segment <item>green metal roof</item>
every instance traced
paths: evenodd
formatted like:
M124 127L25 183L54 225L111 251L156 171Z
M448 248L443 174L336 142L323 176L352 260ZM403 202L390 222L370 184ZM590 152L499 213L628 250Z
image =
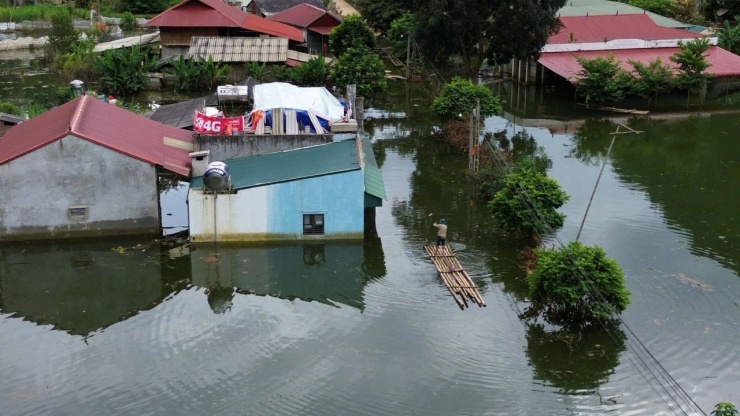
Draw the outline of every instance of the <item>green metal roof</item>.
M273 153L234 159L223 161L227 164L231 176L232 186L235 190L283 182L356 170L360 169L356 140L354 139L314 146ZM191 189L201 189L203 185L202 176L191 178Z
M378 167L377 164L372 147L372 143L368 137L364 137L363 140L364 162L365 160L364 174L365 192L382 200L387 200L382 173Z
M686 29L693 25L683 23L642 9L625 3L605 0L568 0L568 3L557 12L557 15L565 17L574 16L599 15L632 14L641 14L646 13L657 25L665 27Z

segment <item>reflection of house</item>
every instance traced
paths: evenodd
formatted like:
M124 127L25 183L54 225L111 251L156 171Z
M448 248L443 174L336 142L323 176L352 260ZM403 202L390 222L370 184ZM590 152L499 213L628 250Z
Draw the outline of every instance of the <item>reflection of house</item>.
M322 53L326 56L328 49L328 36L331 30L342 22L343 18L339 15L307 3L302 3L291 8L275 14L269 17L269 19L291 25L302 30L308 46L316 53Z
M377 166L369 140L362 140L358 138L314 146L224 161L231 172L232 192L214 194L203 187L203 176L192 178L188 199L191 241L227 241L284 240L362 238L364 234L366 213L374 212L374 208L382 205L385 194L382 176Z
M578 58L590 59L612 55L619 61L624 69L631 71L630 60L648 64L657 58L674 70L678 66L668 58L679 51L678 42L686 42L703 36L689 31L659 26L646 14L580 16L560 17L561 27L558 32L550 37L542 52L538 61L513 59L511 66L513 78L524 83L543 83L561 77L574 84L578 81L578 73L583 69L578 62ZM710 38L711 46L704 56L711 65L706 71L718 78L740 77L740 57L716 46L718 38Z
M160 247L156 245L143 249L127 250L124 254L111 249L119 246L130 247L138 243L131 240L106 240L24 244L20 246L0 245L0 312L78 335L85 335L114 324L156 305L174 289L163 284L160 257Z
M287 39L293 42L302 43L304 39L300 30L279 22L271 21L259 16L247 13L219 0L185 0L180 3L161 13L147 22L147 27L159 27L162 49L162 59L180 55L188 51L192 38L197 36L204 37L251 37L270 36Z
M371 279L383 277L385 273L382 249L367 251L368 243L310 242L300 244L285 244L264 246L246 245L221 245L213 253L208 246L196 246L191 254L192 284L206 289L209 303L214 312L220 313L228 309L235 292L272 296L284 299L300 299L306 301L315 301L332 305L341 304L364 309L363 292L365 284ZM369 269L366 264L379 265ZM218 261L203 261L210 258Z
M319 8L324 9L326 8L321 0L228 0L232 3L239 3L238 6L243 10L253 14L265 17L269 17L275 14L283 11L302 3L306 3Z
M190 159L188 155L192 148L192 137L190 132L160 124L89 96L83 96L11 128L0 141L0 240L128 234L158 233L160 229L159 199L157 172L162 169L184 176L190 174Z

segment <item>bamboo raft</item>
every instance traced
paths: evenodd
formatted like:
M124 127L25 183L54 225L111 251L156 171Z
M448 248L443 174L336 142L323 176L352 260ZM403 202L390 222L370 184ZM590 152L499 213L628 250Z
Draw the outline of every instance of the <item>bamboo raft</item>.
M439 251L435 244L428 244L423 247L436 267L439 274L442 280L456 302L461 309L468 307L468 299L482 307L486 306L485 302L478 291L478 287L472 280L467 272L458 261L450 245L439 247Z

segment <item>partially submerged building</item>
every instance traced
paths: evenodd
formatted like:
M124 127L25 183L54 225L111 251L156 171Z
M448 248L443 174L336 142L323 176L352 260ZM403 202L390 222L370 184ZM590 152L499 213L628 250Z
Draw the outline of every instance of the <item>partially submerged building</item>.
M159 233L160 227L158 173L164 171L187 177L190 172L190 153L192 149L192 132L160 124L126 110L85 95L11 128L0 140L0 241L14 240Z
M287 24L295 27L303 31L306 42L312 53L317 53L328 54L328 39L330 31L339 25L343 22L343 17L319 7L306 3L302 3L293 7L270 16L269 19Z
M223 192L214 192L204 186L203 175L192 178L188 199L191 242L217 241L296 240L327 239L363 239L366 222L374 221L374 208L381 206L386 196L381 173L377 166L369 140L357 138L285 151L224 160L230 173L231 188ZM198 164L208 164L206 159Z

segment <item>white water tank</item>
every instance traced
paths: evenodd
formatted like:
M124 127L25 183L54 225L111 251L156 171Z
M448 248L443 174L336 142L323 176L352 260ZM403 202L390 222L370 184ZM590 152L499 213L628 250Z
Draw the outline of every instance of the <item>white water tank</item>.
M228 167L225 163L216 161L209 163L203 177L203 185L209 190L215 192L221 192L229 189L231 185L230 176Z

